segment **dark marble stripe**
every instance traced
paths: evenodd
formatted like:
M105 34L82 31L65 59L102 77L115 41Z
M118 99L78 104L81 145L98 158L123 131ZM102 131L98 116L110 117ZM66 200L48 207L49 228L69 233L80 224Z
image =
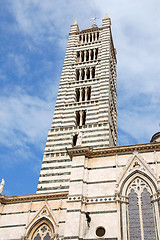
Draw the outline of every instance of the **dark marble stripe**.
M85 184L95 184L108 183L112 183L117 181L115 180L110 180L104 181L90 182L83 181L83 179L77 179L75 180L70 180L70 182L83 182Z
M19 225L12 225L0 226L0 228L8 228L19 227L23 227L27 225L25 224L21 224Z

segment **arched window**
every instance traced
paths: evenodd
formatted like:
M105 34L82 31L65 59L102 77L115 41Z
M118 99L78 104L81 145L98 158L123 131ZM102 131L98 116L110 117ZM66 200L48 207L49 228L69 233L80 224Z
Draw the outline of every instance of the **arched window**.
M82 101L85 101L85 89L83 87L81 94L83 95L81 97Z
M48 219L44 217L43 217L40 219L35 223L32 226L31 225L27 231L25 240L26 239L35 240L50 240L54 239L56 235L55 232L55 228L52 222Z
M99 32L97 32L97 41L99 38Z
M81 61L80 60L80 52L78 50L77 55L77 62Z
M83 36L83 44L85 41L85 33Z
M82 125L85 125L86 119L86 111L83 111L82 114Z
M130 238L128 239L132 240L139 239L143 239L147 240L149 239L156 240L155 224L154 209L151 202L151 197L152 193L150 188L146 181L139 177L136 177L130 184L127 190L128 200L129 205L128 206L128 230Z
M95 78L95 68L93 66L92 71L92 78Z
M80 90L78 89L76 89L76 100L75 98L76 102L79 102L80 96Z
M91 87L88 87L87 90L87 100L90 100L91 98Z
M90 42L92 42L92 33L90 33Z
M79 126L80 124L80 112L78 110L76 113L76 125Z
M93 49L91 49L91 59L92 61L94 56L93 53Z
M80 72L78 68L76 71L76 80L78 81L80 77Z
M87 49L86 54L86 61L89 61L89 51Z
M86 73L87 79L90 79L90 71L87 67Z
M43 223L45 224L40 225L35 231L33 234L32 238L30 239L35 240L51 240L52 234L52 232L50 228L47 224Z
M87 33L86 40L88 44L88 35Z
M93 39L95 42L95 32L93 35Z
M78 135L79 134L75 134L73 137L73 144L71 145L76 146Z
M81 61L84 62L84 51L82 51L81 54Z
M81 79L84 80L85 78L85 72L83 68L81 71Z
M98 57L98 47L95 51L95 59L99 58Z

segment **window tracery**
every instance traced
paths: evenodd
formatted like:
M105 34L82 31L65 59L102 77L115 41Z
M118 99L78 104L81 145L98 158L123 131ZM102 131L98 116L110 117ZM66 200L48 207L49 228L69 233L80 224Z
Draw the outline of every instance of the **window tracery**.
M38 228L34 233L32 238L30 239L35 240L51 240L52 231L51 230L48 225L44 223L45 224L43 224L40 226Z
M145 240L156 240L155 223L153 207L151 201L151 195L152 193L150 188L146 181L145 181L139 177L137 177L132 181L127 190L128 200L129 205L128 206L128 229L130 237L130 240L140 239Z

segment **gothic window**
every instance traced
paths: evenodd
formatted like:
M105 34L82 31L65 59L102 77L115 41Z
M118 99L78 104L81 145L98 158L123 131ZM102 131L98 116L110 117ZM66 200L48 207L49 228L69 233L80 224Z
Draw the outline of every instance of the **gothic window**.
M76 133L73 137L73 146L76 146L78 135Z
M40 225L35 231L33 234L32 238L30 239L35 240L51 240L51 238L52 232L50 228L47 224L43 223L45 224Z
M83 44L85 41L85 35L83 35Z
M132 189L130 193L128 195L129 204L128 208L129 224L130 228L129 226L130 238L131 240L134 239L139 239L141 238L140 221L139 215L138 200L137 195L133 189Z
M85 76L84 68L83 70L82 68L81 75L81 79L84 80Z
M88 69L87 68L86 73L87 79L90 79L90 70Z
M86 119L86 111L83 111L82 114L82 125L85 125Z
M97 59L98 55L98 49L96 49L95 52L95 59Z
M91 60L93 60L93 48L91 51Z
M97 32L97 41L99 38L99 32Z
M153 208L151 201L151 191L149 185L142 179L138 177L129 185L128 192L128 200L129 204L128 209L128 229L130 237L130 240L142 239L147 240L156 240L155 226L155 222Z
M88 87L87 90L87 100L90 100L91 98L91 87Z
M83 63L84 59L84 51L82 51L81 54L81 60Z
M95 68L92 68L92 78L95 78Z
M87 43L88 41L88 33L86 37Z
M86 61L89 61L89 53L87 49L86 54Z
M76 113L76 125L79 126L80 124L80 112L78 110Z
M90 33L90 42L92 42L92 33Z
M79 35L79 41L81 41L81 35Z
M78 50L77 55L77 62L81 61L80 60L80 52Z
M93 35L93 39L95 42L95 32Z
M153 209L152 207L150 194L146 188L145 188L142 193L142 217L143 221L144 235L144 239L156 239L155 234L154 218L153 213Z
M82 92L82 97L81 95L82 101L85 101L85 89L83 87L81 94Z
M76 89L76 102L79 102L80 96L80 90L78 89Z
M77 69L76 72L76 79L78 82L80 75L79 69Z

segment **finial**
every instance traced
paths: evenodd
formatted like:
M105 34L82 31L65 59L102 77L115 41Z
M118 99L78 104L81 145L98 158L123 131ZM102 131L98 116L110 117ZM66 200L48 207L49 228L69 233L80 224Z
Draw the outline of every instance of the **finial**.
M78 25L77 17L75 21L73 24L74 25Z
M107 13L106 12L104 19L108 19L109 17Z
M97 28L98 27L96 23L95 22L92 24L92 28L96 28L95 27Z
M97 21L95 20L100 18L99 17L94 17L90 18L90 20L94 21ZM97 22L95 22L92 24L92 28L96 27L97 28L98 27L96 23Z
M159 123L159 128L160 126L160 121Z
M1 196L4 188L5 182L3 178L0 184L0 194Z

